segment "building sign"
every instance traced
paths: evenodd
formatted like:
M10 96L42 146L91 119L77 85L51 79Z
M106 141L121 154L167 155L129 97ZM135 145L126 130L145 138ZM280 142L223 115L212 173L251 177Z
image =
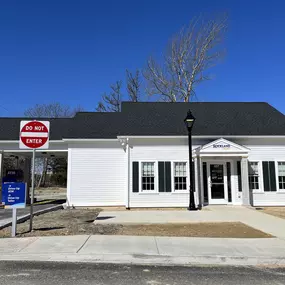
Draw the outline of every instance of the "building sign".
M231 145L230 144L226 144L220 143L221 144L217 143L219 144L213 144L213 148L222 149L230 149L231 147Z
M26 204L26 183L11 183L7 182L9 183L3 183L2 186L2 203L4 204L5 208L25 208Z

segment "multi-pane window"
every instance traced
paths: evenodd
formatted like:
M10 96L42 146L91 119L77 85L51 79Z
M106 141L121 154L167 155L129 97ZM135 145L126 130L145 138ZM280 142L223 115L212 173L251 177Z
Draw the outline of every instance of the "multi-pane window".
M249 170L248 168L249 174L249 189L253 190L258 189L259 189L259 166L258 162L249 162Z
M174 165L174 190L187 190L186 179L187 175L186 174L186 162L175 162Z
M285 190L285 162L278 162L278 177L279 189L281 190Z
M142 162L141 169L142 187L142 191L151 190L155 190L155 177L154 162Z

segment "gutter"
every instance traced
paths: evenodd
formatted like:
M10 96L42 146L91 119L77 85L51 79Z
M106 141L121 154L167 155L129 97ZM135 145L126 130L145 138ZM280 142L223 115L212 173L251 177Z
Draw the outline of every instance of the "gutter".
M209 136L204 135L200 136L196 135L192 135L192 138L197 139L206 139L225 138L261 138L259 139L268 138L284 138L285 140L285 135L281 135L275 136L276 135L267 136L269 135L260 136L254 135L250 136L240 135L207 135ZM124 139L128 138L139 139L169 139L188 138L188 136L186 135L179 136L175 135L176 136L117 136L118 139Z
M62 141L65 142L106 142L110 141L111 142L118 141L118 138L112 139L81 139L83 138L79 139L75 139L77 138L71 139L64 139L63 137Z

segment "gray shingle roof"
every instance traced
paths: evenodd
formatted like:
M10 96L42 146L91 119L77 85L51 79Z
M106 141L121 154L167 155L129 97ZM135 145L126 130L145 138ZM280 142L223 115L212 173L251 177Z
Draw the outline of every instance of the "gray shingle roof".
M28 118L0 118L0 140L17 140L19 139L20 127L20 121L25 120L31 120ZM73 124L71 122L73 119L60 118L52 119L39 118L38 120L44 121L46 120L50 121L50 139L53 140L60 140L68 134L70 126Z
M175 103L153 102L138 103L124 102L120 113L107 113L85 112L77 113L75 117L70 119L48 119L51 123L51 129L50 140L59 140L63 138L115 138L119 135L158 136L160 135L167 136L187 135L187 131L183 121L189 108L197 119L193 128L193 135L203 136L212 135L220 136L237 135L243 135L247 136L256 135L285 135L285 116L280 112L267 103L259 102L219 102L187 103ZM0 140L18 140L20 121L28 118L0 118Z
M127 103L122 105L122 111L127 117L128 127L124 128L123 132L127 135L186 135L187 131L183 122L189 108L196 119L193 129L193 135L216 135L220 136L233 135L285 135L285 116L280 112L267 103L251 102L234 102L170 103L160 102L162 103Z

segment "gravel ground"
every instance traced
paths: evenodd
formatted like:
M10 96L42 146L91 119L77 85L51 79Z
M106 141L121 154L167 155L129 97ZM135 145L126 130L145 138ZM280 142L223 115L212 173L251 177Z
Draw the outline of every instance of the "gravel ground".
M264 213L272 215L278 217L285 219L285 207L262 207L260 211L264 212ZM259 209L258 207L257 209Z
M271 236L255 229L249 227L241 223L199 223L187 224L143 225L95 224L93 223L101 210L100 208L95 209L76 209L60 210L44 214L39 216L35 216L33 225L34 231L29 233L29 221L19 224L17 228L18 237L42 236L73 235L85 234L90 235L98 234L103 235L127 235L150 236L171 236L194 237L214 237L237 238L260 238L271 237ZM11 227L0 230L0 237L10 237Z

